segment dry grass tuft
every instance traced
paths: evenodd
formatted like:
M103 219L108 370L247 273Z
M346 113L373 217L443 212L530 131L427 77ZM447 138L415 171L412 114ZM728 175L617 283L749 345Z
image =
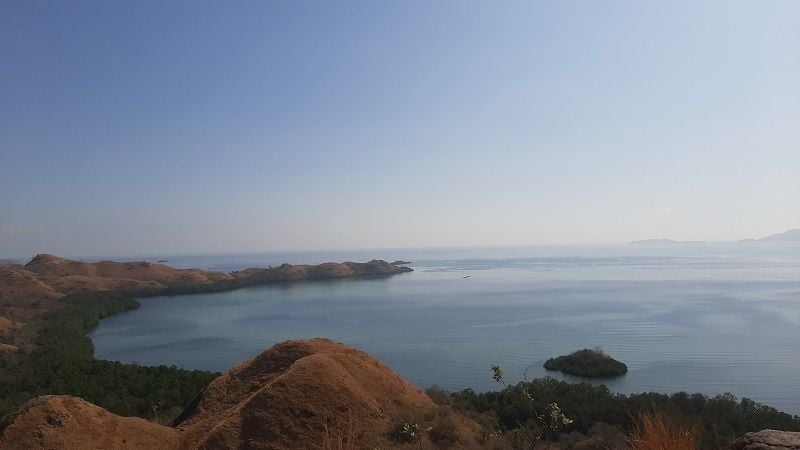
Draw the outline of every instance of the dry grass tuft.
M354 415L348 410L346 423L339 427L330 427L326 424L324 429L322 446L323 450L356 450L361 447L356 443L359 432Z
M668 417L662 412L656 412L639 415L634 421L634 425L628 440L631 448L635 450L697 450L699 446L701 428L695 421L687 425L679 423Z

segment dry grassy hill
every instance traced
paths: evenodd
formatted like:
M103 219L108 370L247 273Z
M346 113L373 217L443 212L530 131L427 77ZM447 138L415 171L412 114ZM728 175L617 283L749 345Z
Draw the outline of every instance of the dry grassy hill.
M423 427L445 431L439 435L448 437L447 448L478 448L478 425L455 412L435 404L427 395L398 376L387 367L364 352L326 339L315 339L308 341L290 341L278 344L214 380L201 395L177 420L173 427L161 426L141 419L119 417L76 397L62 396L44 396L31 401L0 424L0 449L33 448L81 449L88 448L237 449L275 449L416 448L435 448L429 436L438 436L429 432L418 442L406 443L392 438L392 431L407 421L414 421Z
M24 265L8 264L0 267L0 343L21 346L29 342L32 335L19 335L25 324L34 319L63 306L61 299L68 295L104 291L148 295L170 293L169 289L190 292L212 286L217 290L228 290L247 285L351 277L387 276L412 270L376 260L365 263L344 262L315 265L292 265L286 264L273 268L253 268L231 273L208 271L196 269L177 269L161 264L143 261L122 263L110 261L103 261L90 263L71 260L48 254L40 254Z

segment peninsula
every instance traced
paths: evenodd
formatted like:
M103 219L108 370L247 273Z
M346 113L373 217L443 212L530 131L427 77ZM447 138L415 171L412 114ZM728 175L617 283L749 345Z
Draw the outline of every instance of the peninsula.
M14 339L15 331L21 328L21 324L63 307L67 296L99 292L121 293L130 297L140 297L226 291L248 286L279 283L346 278L369 278L384 277L414 271L409 267L393 264L380 260L373 260L365 263L351 262L335 263L331 262L315 265L297 265L285 264L269 268L253 268L232 272L219 272L196 269L176 269L163 264L144 261L123 263L111 261L85 262L72 260L48 254L39 254L23 265L9 264L0 267L0 331L3 335L0 343L12 345L25 344Z

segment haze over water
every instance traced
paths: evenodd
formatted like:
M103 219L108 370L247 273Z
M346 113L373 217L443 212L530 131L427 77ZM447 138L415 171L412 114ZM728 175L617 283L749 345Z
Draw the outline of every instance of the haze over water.
M411 260L415 272L384 279L297 283L292 285L257 287L222 293L143 299L141 309L104 319L92 335L98 358L222 371L282 340L324 336L365 350L420 387L437 384L453 391L470 387L480 391L498 388L488 372L489 364L500 364L511 383L520 380L526 367L528 378L547 376L579 380L542 369L543 360L581 348L598 346L630 367L626 377L601 381L617 392L700 392L711 395L728 392L800 415L800 358L796 355L800 339L800 246L796 243L731 243L717 244L570 246L436 249L169 257L169 265L231 271L254 266L348 260L364 261L375 258Z

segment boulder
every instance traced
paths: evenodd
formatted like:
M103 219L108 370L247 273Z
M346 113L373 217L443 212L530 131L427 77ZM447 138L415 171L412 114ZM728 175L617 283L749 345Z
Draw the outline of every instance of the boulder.
M759 431L747 433L743 436L739 438L730 446L730 450L796 450L800 449L800 432L792 432L767 429Z

